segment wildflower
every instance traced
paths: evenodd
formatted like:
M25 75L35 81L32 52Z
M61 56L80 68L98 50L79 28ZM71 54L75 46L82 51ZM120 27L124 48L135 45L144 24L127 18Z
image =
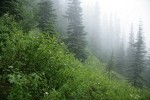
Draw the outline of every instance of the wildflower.
M50 93L46 92L44 93L47 95Z

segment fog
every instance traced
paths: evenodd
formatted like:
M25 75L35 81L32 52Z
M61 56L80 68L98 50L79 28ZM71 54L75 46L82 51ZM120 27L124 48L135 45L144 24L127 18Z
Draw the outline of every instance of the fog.
M103 20L110 20L108 19L111 15L112 17L116 17L120 20L121 32L124 33L125 37L126 35L127 37L130 30L131 23L133 23L134 29L135 33L136 32L138 27L139 21L141 19L143 23L144 33L148 43L149 39L148 41L148 36L150 36L150 27L149 29L150 23L149 24L150 20L149 22L150 15L149 10L150 12L150 1L148 0L82 0L82 4L84 15L83 13L84 19L85 24L87 22L86 18L94 12L94 8L95 10L97 5L98 7L99 5L99 9L97 9L96 13L99 13L100 23L101 23L101 27L104 28L104 23L107 23ZM98 16L93 17L93 19Z
M140 19L141 20L143 24L143 29L146 46L148 49L150 45L150 38L149 40L150 34L150 27L149 29L150 23L150 12L149 14L150 8L150 1L148 0L82 0L83 14L83 19L86 30L88 30L88 36L93 35L94 32L93 29L95 26L99 26L95 31L99 30L99 33L101 37L99 43L101 43L102 47L104 50L108 50L108 47L106 46L112 46L112 50L113 48L117 48L113 45L118 45L116 39L120 39L119 38L124 41L125 47L126 49L127 47L129 34L131 30L131 23L133 26L133 31L135 35L135 39L138 29ZM113 35L113 30L116 33L114 34ZM109 41L110 39L110 43L109 45ZM115 37L114 39L112 38ZM118 34L117 32L118 30Z
M97 50L94 50L94 52L101 52L101 54L99 54L103 60L109 58L110 55L112 51L113 51L117 52L117 48L119 48L119 45L122 44L124 45L124 49L126 50L128 46L128 42L129 34L131 30L131 26L132 24L134 34L135 36L134 38L136 39L136 33L137 35L140 20L142 21L145 45L146 45L146 49L150 49L150 38L149 40L150 34L150 27L149 29L150 23L150 12L149 14L150 6L150 1L148 0L81 0L81 4L83 12L83 23L87 34L87 38L89 46L91 49L94 43L95 49L97 46ZM59 22L57 26L59 27L60 32L65 34L67 30L66 27L68 25L64 25L60 24L60 23L64 23L67 24L67 22L66 18L64 18L65 13L67 10L68 1L66 0L54 0L54 7L56 7L55 2L59 2L59 8L55 8L58 13L58 22Z

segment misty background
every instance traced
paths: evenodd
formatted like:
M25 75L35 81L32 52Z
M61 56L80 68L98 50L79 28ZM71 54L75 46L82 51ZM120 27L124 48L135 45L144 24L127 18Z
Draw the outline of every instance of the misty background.
M146 49L150 49L150 38L149 40L150 34L150 27L149 29L150 23L150 12L149 14L150 8L150 1L148 0L81 0L81 4L83 11L83 23L85 27L85 29L87 33L87 38L89 42L89 47L91 43L92 42L96 41L96 44L98 48L102 48L101 52L101 58L103 61L106 57L106 60L110 56L112 51L115 51L115 48L120 45L120 41L122 41L121 45L123 44L125 48L124 49L126 50L128 45L129 39L128 41L129 35L131 31L131 27L133 27L134 36L136 39L136 37L138 30L140 19L142 22L143 26L144 38L146 45ZM65 27L66 25L62 28L63 23L67 23L67 19L64 16L67 9L67 4L68 4L67 0L54 0L54 4L59 1L59 8L55 8L58 13L57 14L58 18L58 22L57 24L59 28L60 32L66 33ZM100 47L98 47L99 44ZM92 40L90 39L93 38Z

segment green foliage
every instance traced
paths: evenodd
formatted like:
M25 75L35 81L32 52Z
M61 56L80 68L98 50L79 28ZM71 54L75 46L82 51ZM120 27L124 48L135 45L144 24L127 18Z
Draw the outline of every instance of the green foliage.
M18 29L16 28L20 29L19 28L18 26L14 20L14 18L12 16L8 16L8 14L6 14L1 17L0 18L0 56L2 51L2 49L1 51L2 45L6 45L5 42L7 40L7 36L8 37L13 34L11 33L14 32Z
M14 18L12 16L8 16L8 14L6 14L1 17L0 18L0 89L1 87L0 91L1 89L0 93L0 97L2 97L2 99L6 98L6 95L8 95L8 92L5 91L9 90L9 84L5 79L8 77L4 77L3 78L4 74L9 72L9 68L5 69L2 67L2 62L3 56L2 58L3 52L3 47L4 49L7 45L7 43L6 43L8 38L14 34L11 33L15 33L19 28L15 21L14 22ZM4 72L5 70L5 73Z
M25 33L27 33L36 27L37 23L36 16L35 16L38 8L37 4L37 0L6 0L4 1L2 0L2 4L1 4L3 8L1 8L5 11L3 12L2 10L2 14L4 14L8 12L8 14L14 17L15 21L19 23L19 25Z
M68 28L67 34L68 32L68 37L65 41L66 45L67 43L68 48L70 51L70 52L74 53L76 58L83 62L86 60L87 56L85 49L86 45L85 36L86 35L84 31L84 26L82 24L82 8L80 6L80 1L78 0L70 0L68 10L66 13L66 17L69 21Z
M11 33L5 39L5 45L1 45L0 66L0 97L4 100L67 100L65 99L74 100L108 100L149 100L149 96L150 92L132 87L131 85L124 81L120 81L115 78L110 79L107 75L104 70L104 66L98 59L94 58L91 54L88 59L83 63L82 63L74 58L73 54L70 54L66 48L66 46L58 40L58 36L51 35L47 34L42 34L33 30L30 34L26 34L22 32L23 31L14 26L13 25L12 30L9 30L9 26L6 24L2 24L3 28L4 26L2 33L5 33L5 30ZM16 23L11 23L10 25Z
M137 40L134 44L133 60L132 65L130 69L130 74L131 72L130 76L130 80L133 85L138 87L142 87L143 79L142 75L141 75L145 68L144 68L146 64L145 53L146 55L145 46L143 35L143 32L141 20L140 22L139 28L137 36Z
M35 12L37 8L36 4L36 0L17 0L14 2L12 2L14 11L12 12L11 12L17 22L19 22L20 25L22 29L25 33L27 33L33 29L34 28L35 28L37 23L35 19Z
M5 88L3 90L7 93L7 99L12 100L17 100L15 99L24 100L30 100L34 99L39 100L44 99L42 100L57 99L81 99L85 100L96 99L111 99L113 100L120 99L127 100L125 99L131 100L136 97L141 99L145 96L142 97L141 92L132 87L126 83L120 82L116 80L110 79L100 70L103 69L103 65L95 58L89 58L85 64L81 64L79 61L75 60L73 56L67 53L67 51L64 46L63 43L59 44L55 36L41 35L34 36L32 35L23 35L22 31L18 31L12 35L6 42L6 46L2 48L3 53L0 65L3 68L1 80L7 84L8 84L8 88L4 85Z
M48 94L45 100L53 99L54 100L60 100L58 99L65 100L67 99L72 100L108 100L139 100L143 99L148 100L149 96L149 92L145 92L137 89L131 86L126 82L125 81L119 82L119 81L114 79L110 79L105 73L100 70L103 66L103 65L99 63L99 62L92 58L91 60L91 58L83 65L87 67L83 67L77 68L66 69L67 73L72 73L74 77L73 79L69 79L60 89L56 90L52 90L49 95ZM100 66L99 67L93 66L91 68L91 64L94 62L96 63ZM147 93L146 95L142 95L144 94L141 92Z
M41 0L38 4L38 9L37 14L38 16L37 20L38 24L37 26L40 30L43 34L44 33L55 34L55 23L56 15L54 13L53 4L51 0Z
M0 0L0 17L4 15L5 13L9 12L9 13L13 10L14 10L12 2L16 1L14 0Z
M64 82L53 81L58 78L57 77L59 70L65 66L64 64L65 62L67 63L63 57L65 57L63 51L64 53L63 48L60 47L55 37L44 36L32 37L22 35L22 33L18 31L16 35L15 33L12 37L10 37L6 43L6 47L2 48L2 57L1 66L3 79L7 77L9 80L9 84L12 84L12 87L9 98L13 99L15 100L25 96L28 97L28 94L24 94L25 92L32 91L30 95L34 95L39 97L44 94L40 93L46 91L44 90L49 90L52 88L57 88L60 86L57 84L61 84ZM19 95L18 93L24 93ZM19 97L15 96L17 95L21 97ZM31 98L35 98L37 97L33 97ZM33 77L33 79L30 78Z

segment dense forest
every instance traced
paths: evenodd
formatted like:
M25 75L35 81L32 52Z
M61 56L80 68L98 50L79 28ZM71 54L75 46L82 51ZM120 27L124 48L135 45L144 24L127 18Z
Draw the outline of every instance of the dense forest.
M108 18L108 20L100 18L101 14L100 7L98 0L97 1L93 9L89 9L85 11L81 0L0 0L0 100L150 100L150 52L147 48L144 36L144 26L141 18L139 21L137 32L135 32L133 24L131 22L128 41L125 40L121 30L120 19L112 14Z

